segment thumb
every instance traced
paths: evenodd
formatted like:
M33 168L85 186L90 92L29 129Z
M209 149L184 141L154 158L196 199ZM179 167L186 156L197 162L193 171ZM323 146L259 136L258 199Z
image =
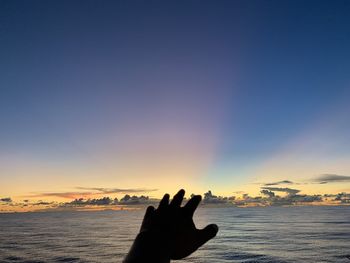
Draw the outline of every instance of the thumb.
M198 247L200 247L201 246L214 237L215 237L218 231L218 226L215 224L209 224L211 225L207 225L204 229L198 230Z

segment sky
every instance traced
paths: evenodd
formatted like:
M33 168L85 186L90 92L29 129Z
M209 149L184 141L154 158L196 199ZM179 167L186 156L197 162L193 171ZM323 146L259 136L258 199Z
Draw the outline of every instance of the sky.
M159 198L165 192L173 193L180 188L186 188L188 193L203 193L210 188L223 195L231 195L236 192L258 194L264 184L289 180L304 194L317 194L350 192L350 48L350 3L346 1L130 1L0 1L0 197L16 200L29 199L59 200L87 195L96 188L118 189L112 194L140 193Z

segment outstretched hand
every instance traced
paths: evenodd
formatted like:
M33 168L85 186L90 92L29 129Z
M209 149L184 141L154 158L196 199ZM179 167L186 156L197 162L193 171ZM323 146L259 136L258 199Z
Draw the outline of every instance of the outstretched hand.
M149 262L148 260L155 262L168 262L172 259L181 259L188 256L209 240L214 237L218 231L218 227L214 224L209 225L200 230L196 228L193 219L193 215L201 200L201 196L197 195L192 197L185 206L181 207L185 192L184 190L180 190L169 204L169 195L165 194L156 210L153 206L148 207L141 226L140 232L125 261L126 262Z

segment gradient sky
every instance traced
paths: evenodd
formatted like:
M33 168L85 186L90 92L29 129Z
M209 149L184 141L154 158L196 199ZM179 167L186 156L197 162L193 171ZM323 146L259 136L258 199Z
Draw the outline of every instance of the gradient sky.
M157 188L149 195L159 197L165 191L174 192L179 186L200 194L211 188L220 194L231 194L236 191L259 192L259 184L288 179L300 183L299 188L308 193L350 191L350 183L308 184L309 180L322 174L350 175L350 1L114 1L0 1L0 197L24 198L38 193L71 191L79 187Z

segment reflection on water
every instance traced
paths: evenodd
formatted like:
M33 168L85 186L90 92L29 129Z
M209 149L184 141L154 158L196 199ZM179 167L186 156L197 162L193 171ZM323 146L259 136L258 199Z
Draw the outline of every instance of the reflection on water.
M203 227L208 223L217 223L220 229L217 237L187 259L179 262L202 262L206 263L219 262L282 262L350 262L350 207L293 207L289 208L275 207L266 208L202 208L198 210L195 219L199 227ZM101 211L99 212L66 212L7 214L0 214L0 262L99 262L103 263L112 262L120 262L130 246L137 232L143 215L143 211Z

